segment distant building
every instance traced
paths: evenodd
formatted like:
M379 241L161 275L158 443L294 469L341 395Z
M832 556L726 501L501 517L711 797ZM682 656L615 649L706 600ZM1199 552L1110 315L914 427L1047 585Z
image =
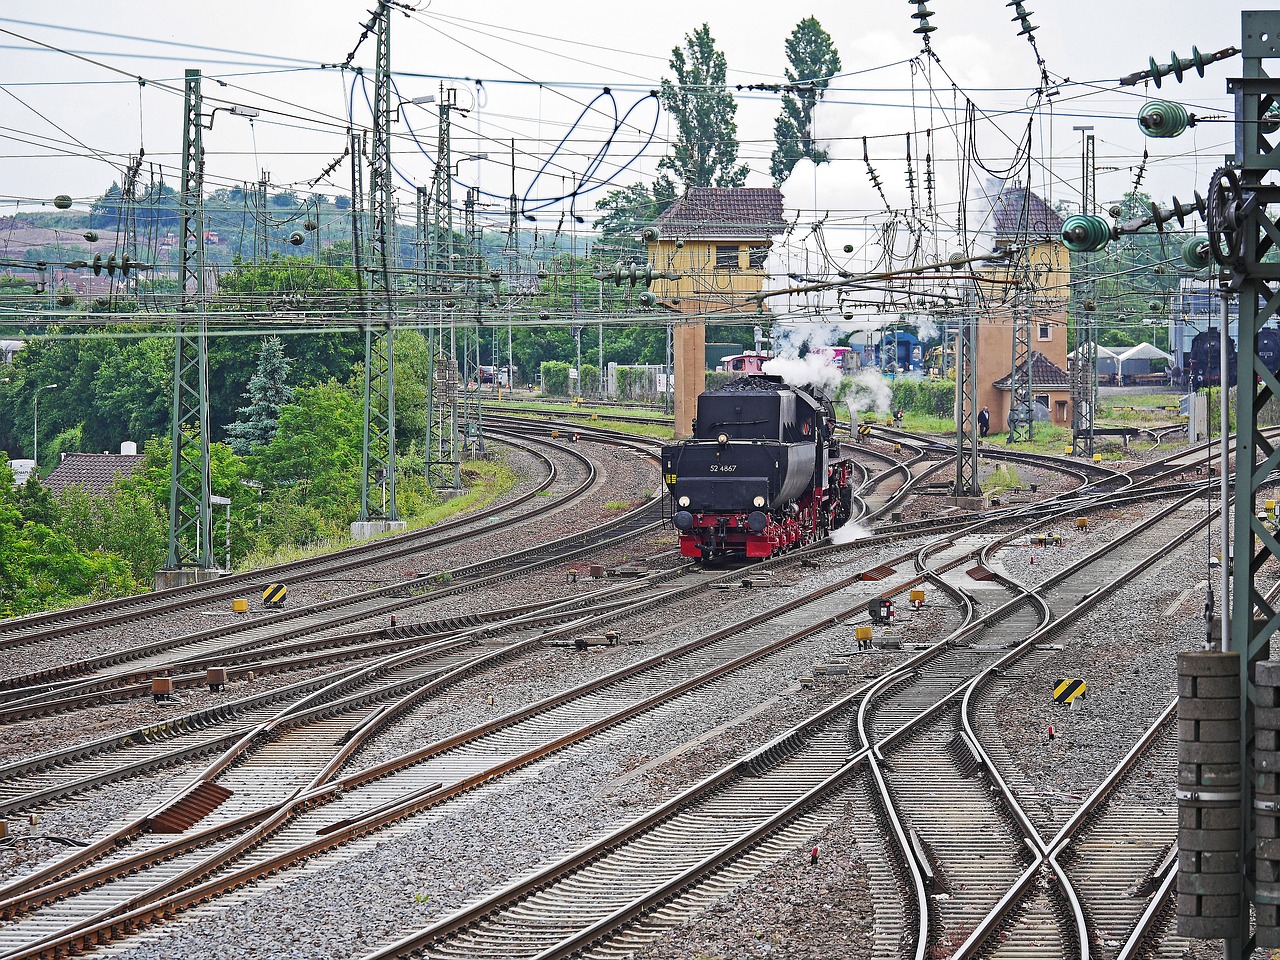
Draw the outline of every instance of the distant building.
M79 487L94 497L103 497L118 478L131 476L143 461L143 455L137 453L136 444L126 441L118 454L69 453L41 483L56 496L69 487Z
M1046 421L1059 425L1070 425L1070 377L1067 371L1054 363L1038 351L1033 350L1030 355L1033 408L1033 415L1037 421ZM992 387L1003 394L1003 401L998 405L988 405L992 411L992 421L997 429L1006 425L1010 407L1009 398L1011 392L1012 372L993 383ZM996 411L1003 419L997 420ZM1025 369L1025 363L1019 369Z
M14 360L16 356L24 347L24 342L19 340L9 340L0 340L0 363L5 364L11 364Z
M1049 402L1049 416L1053 423L1071 423L1069 379L1067 372L1067 305L1070 287L1070 258L1061 238L1062 218L1037 194L1020 184L1011 184L1000 192L990 212L996 247L1016 245L1024 249L1017 259L1020 264L1030 264L1031 351L1034 359L1031 368L1032 393L1037 402ZM1020 266L999 263L981 271L987 282L978 282L988 307L978 318L977 406L990 408L993 430L1006 426L1012 396L1008 385L1012 372L1016 293L1012 283L1027 279L1019 276ZM1047 381L1038 380L1043 371Z
M658 240L648 243L649 262L657 269L677 272L683 279L676 281L655 281L650 289L661 299L669 302L683 313L757 311L757 302L745 298L763 291L766 259L774 237L785 229L782 194L777 188L734 188L690 187L685 195L669 206L652 224L659 232Z
M734 313L757 313L759 301L748 299L764 290L766 259L774 237L785 229L782 194L777 188L737 188L691 187L650 225L658 231L657 239L648 242L648 262L657 270L677 273L682 279L653 281L651 290L661 302L678 312L694 316L711 314L730 322ZM696 399L705 387L705 327L702 320L676 325L672 333L675 357L674 384L675 436L689 437Z

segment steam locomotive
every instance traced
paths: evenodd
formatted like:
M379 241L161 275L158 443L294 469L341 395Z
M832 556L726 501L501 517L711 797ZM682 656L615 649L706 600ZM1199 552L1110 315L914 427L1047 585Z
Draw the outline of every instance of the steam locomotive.
M1193 390L1208 386L1218 386L1221 378L1220 365L1220 332L1217 328L1198 333L1193 339L1187 357L1187 370L1188 386ZM1280 332L1270 326L1257 331L1257 354L1266 368L1273 373L1280 373ZM1229 386L1235 386L1237 379L1237 359L1235 338L1227 337Z
M821 539L850 516L852 494L852 463L840 457L839 441L833 436L836 419L832 402L819 392L786 384L777 376L753 375L699 395L692 438L663 448L664 480L671 494L672 522L679 532L681 555L706 559L731 554L761 559Z

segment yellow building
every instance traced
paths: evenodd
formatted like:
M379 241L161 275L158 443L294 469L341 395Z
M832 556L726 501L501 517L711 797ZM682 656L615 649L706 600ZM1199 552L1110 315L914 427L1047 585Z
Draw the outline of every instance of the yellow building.
M690 316L688 321L677 325L673 331L676 437L690 436L697 397L705 387L705 321L733 322L736 314L757 314L760 302L748 298L763 291L766 259L774 237L784 229L782 194L775 188L731 188L691 187L650 225L658 234L648 244L648 260L656 269L679 275L680 279L654 281L650 289L666 307Z
M1017 308L1025 306L1031 314L1032 400L1048 409L1051 424L1070 426L1071 414L1067 342L1070 269L1069 254L1061 240L1062 219L1035 193L1016 184L1001 191L992 210L992 225L997 247L1018 246L1022 250L1007 264L992 265L981 272L987 279L978 283L980 294L977 347L977 407L989 409L993 432L1005 429L1010 408L1014 328ZM1023 286L1030 286L1030 298L1024 298Z

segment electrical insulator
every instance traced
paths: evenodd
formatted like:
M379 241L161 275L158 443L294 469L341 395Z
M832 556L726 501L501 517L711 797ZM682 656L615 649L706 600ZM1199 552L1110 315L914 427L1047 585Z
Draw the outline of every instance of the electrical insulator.
M1229 47L1211 54L1203 54L1193 45L1191 57L1179 59L1175 51L1170 52L1171 64L1161 66L1153 57L1149 59L1149 68L1124 77L1119 80L1121 85L1131 86L1147 79L1152 79L1158 89L1161 85L1162 77L1172 74L1181 83L1185 71L1193 66L1201 78L1204 76L1204 69L1208 64L1226 59L1240 52L1237 47Z
M843 247L843 253L850 254L854 252L854 248L853 244L845 244Z
M96 275L101 275L103 267L103 259L101 254L95 254L92 263L92 272Z
M651 243L657 242L660 238L660 232L658 228L654 226L647 226L640 231L640 237L643 241Z
M651 308L656 304L657 298L655 294L650 291L646 290L638 295L638 301L642 307Z
M917 8L911 17L919 22L913 33L924 37L927 42L929 33L935 32L937 28L931 25L928 18L935 15L933 11L929 10L924 0L907 0Z
M1006 7L1015 7L1015 16L1011 18L1011 21L1020 23L1021 28L1018 35L1025 35L1029 37L1039 28L1031 24L1029 20L1031 12L1025 10L1021 0L1010 0L1006 3Z
M312 219L305 220L303 225L305 230L309 232L313 232L318 229L318 223Z
M94 231L87 231L83 236L86 241L90 243L98 242L99 234Z
M72 198L68 195L62 194L55 197L52 204L59 210L64 210L68 209L72 206L73 202Z
M958 270L963 266L966 260L965 253L958 251L949 255L948 260L948 264L952 270Z
M1195 125L1195 117L1189 114L1183 105L1170 101L1152 101L1143 105L1138 116L1138 122L1144 134L1154 138L1170 138L1177 137L1189 127Z
M1182 248L1181 255L1184 263L1191 269L1197 271L1208 267L1211 261L1211 257L1209 241L1203 237L1192 237L1185 242Z
M1101 218L1096 216L1074 215L1067 219L1063 226L1061 236L1068 249L1074 252L1094 252L1102 250L1112 238L1112 228Z
M300 231L293 231L288 238L289 243L296 246L299 246L305 243L306 238L304 233Z
M1085 300L1082 306L1085 312L1096 312L1097 306L1096 301L1089 299L1091 300Z

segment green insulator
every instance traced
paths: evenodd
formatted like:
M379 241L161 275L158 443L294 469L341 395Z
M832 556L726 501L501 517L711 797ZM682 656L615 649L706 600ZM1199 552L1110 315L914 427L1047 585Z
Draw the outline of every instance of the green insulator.
M1185 242L1182 248L1182 258L1187 267L1196 271L1209 267L1211 260L1211 255L1209 241L1203 237L1192 237Z
M646 290L638 295L638 300L641 306L648 308L653 307L657 301L656 295Z
M1063 226L1061 235L1064 243L1071 252L1095 252L1103 249L1111 238L1111 228L1101 217L1087 215L1073 215L1066 220Z
M1280 130L1280 104L1273 103L1264 114L1259 124L1259 128L1264 135L1271 135Z
M73 200L69 195L61 194L54 198L53 203L56 209L63 210L69 209L73 205Z
M86 241L92 243L97 242L99 238L99 234L95 231L89 230L83 236Z
M288 238L288 242L293 245L299 246L305 243L306 239L305 234L300 231L293 231Z
M844 244L843 247L843 253L850 254L854 252L854 248L853 244Z
M1155 138L1167 138L1176 137L1186 130L1189 124L1189 116L1187 110L1180 104L1170 101L1151 101L1143 105L1138 116L1139 125L1145 135Z

